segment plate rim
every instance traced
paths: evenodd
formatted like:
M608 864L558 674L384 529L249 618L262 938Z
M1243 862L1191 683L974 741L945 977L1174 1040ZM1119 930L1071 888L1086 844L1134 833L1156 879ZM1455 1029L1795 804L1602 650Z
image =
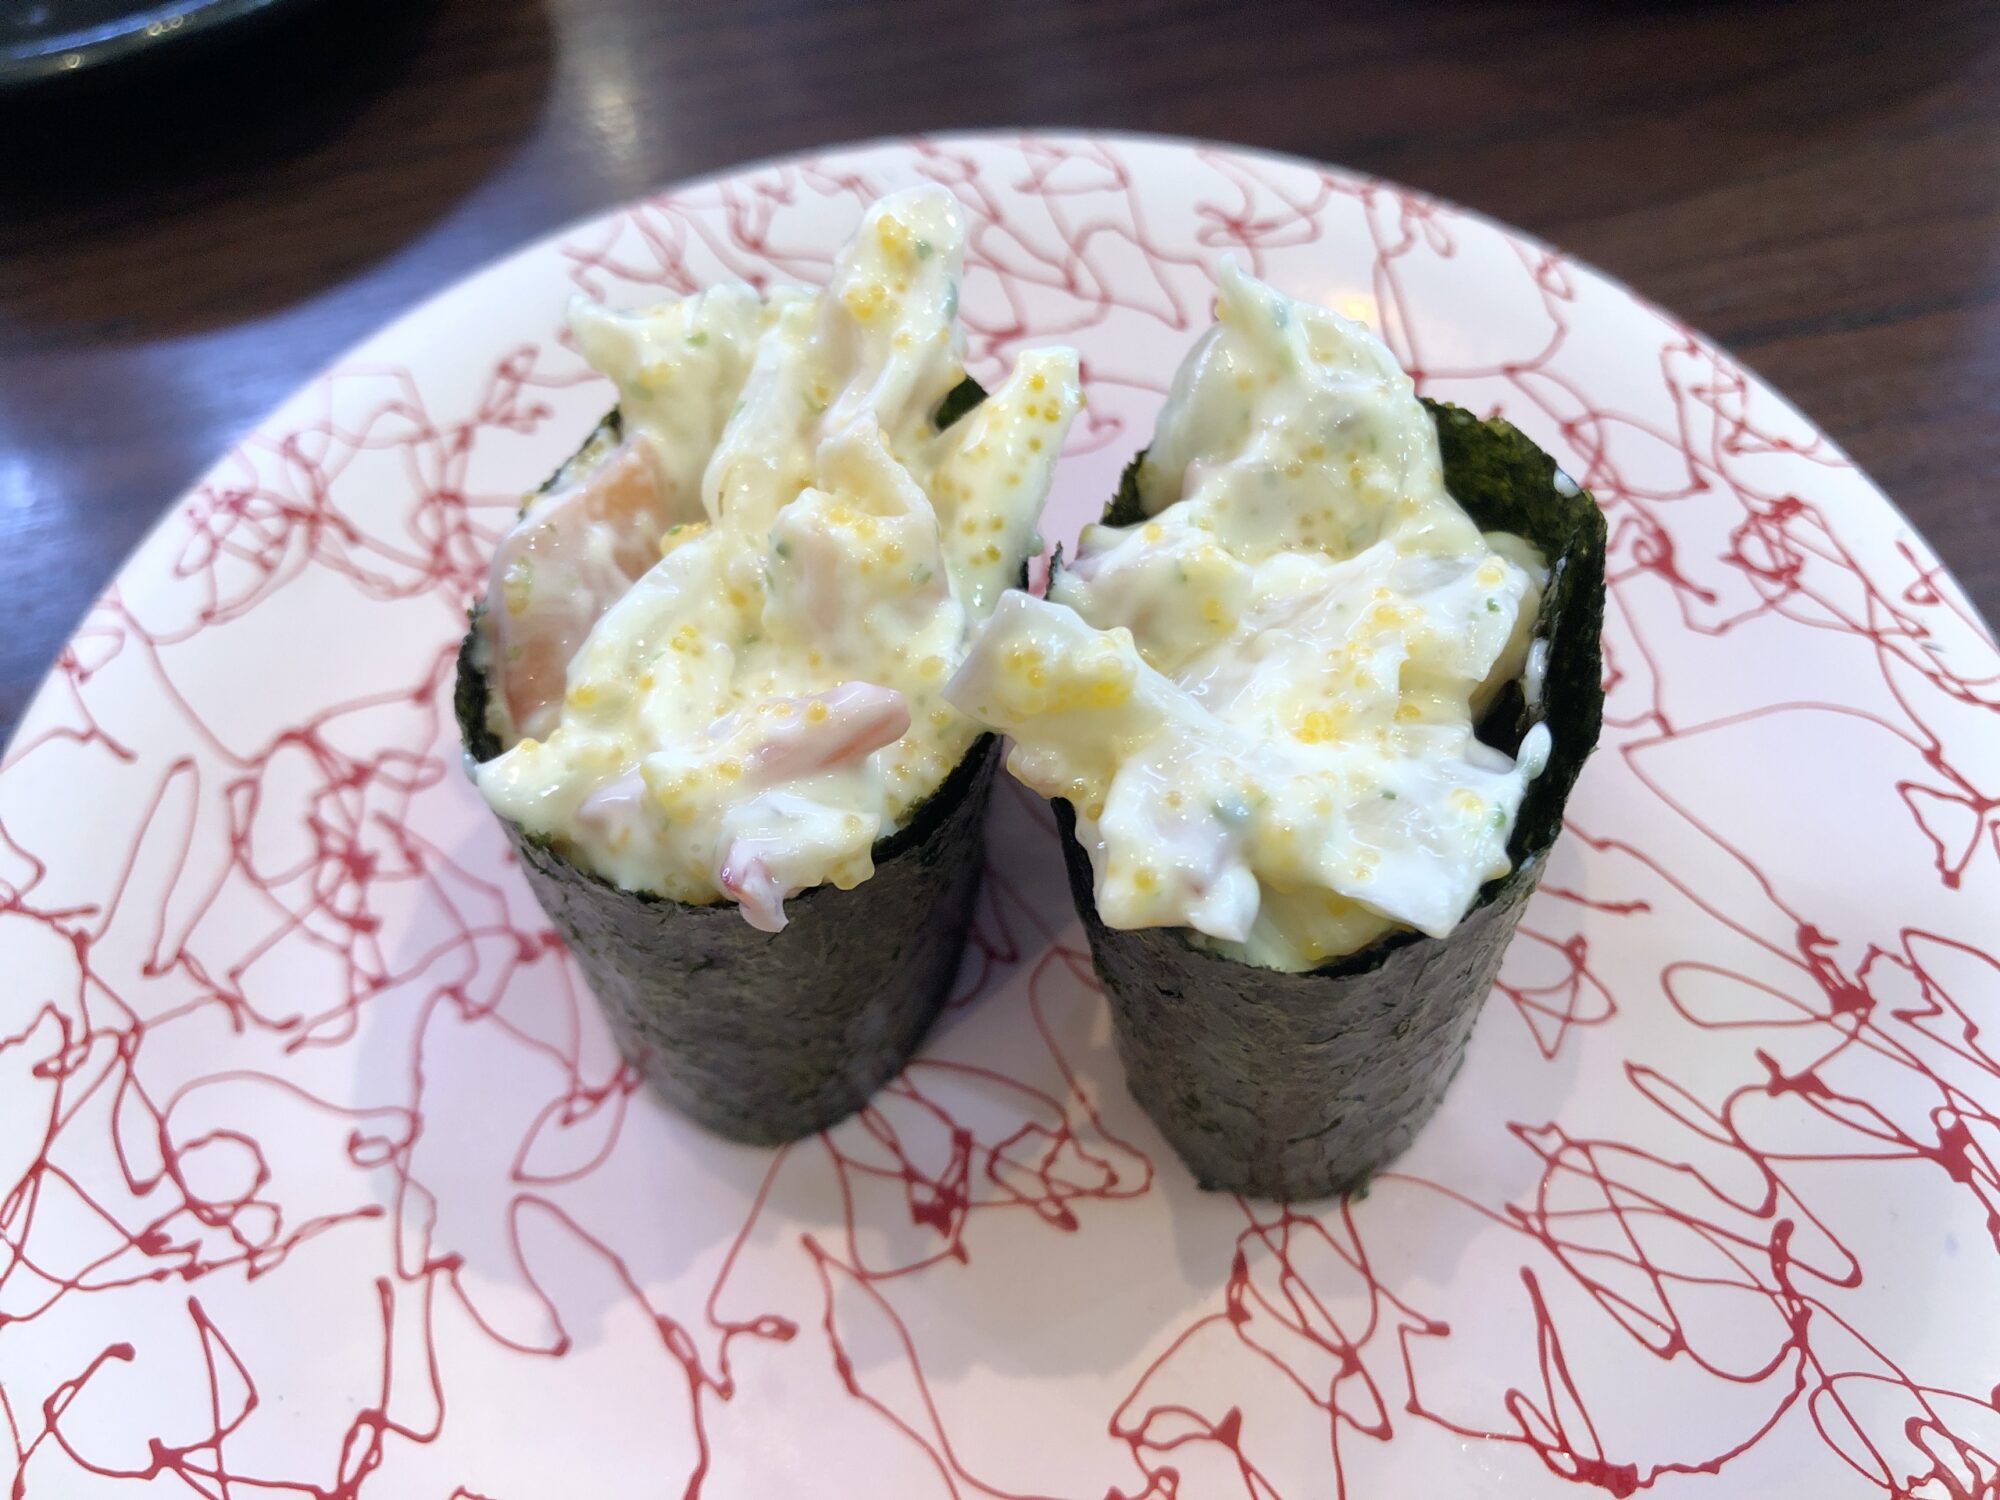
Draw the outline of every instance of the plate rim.
M29 90L68 77L99 74L108 68L151 56L163 48L171 49L255 19L266 12L308 4L312 0L196 0L194 7L178 11L175 25L156 33L146 29L145 16L133 16L79 45L30 52L0 48L0 91Z

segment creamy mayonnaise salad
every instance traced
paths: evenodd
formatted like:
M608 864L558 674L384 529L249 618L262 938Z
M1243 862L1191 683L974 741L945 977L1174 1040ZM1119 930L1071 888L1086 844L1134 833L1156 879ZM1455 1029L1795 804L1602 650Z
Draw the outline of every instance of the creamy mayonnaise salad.
M939 431L938 406L963 379L964 338L955 320L966 230L958 205L943 188L918 188L882 199L870 210L823 291L719 285L679 301L627 313L579 302L570 314L578 349L617 386L623 429L601 439L528 506L497 552L482 620L495 730L506 749L475 772L494 809L621 887L696 903L732 899L755 927L780 930L788 896L826 882L847 889L872 874L871 848L935 791L982 730L941 696L970 639L1040 544L1035 528L1080 392L1073 351L1030 350L985 401Z
M1069 800L1094 871L1097 910L1111 928L1185 927L1228 956L1278 969L1308 969L1402 927L1442 937L1464 917L1483 883L1510 870L1507 842L1527 784L1547 760L1549 732L1537 724L1514 757L1480 742L1474 725L1499 688L1524 676L1546 571L1537 551L1513 535L1482 533L1446 490L1434 424L1390 352L1361 324L1284 296L1230 264L1222 274L1215 322L1180 369L1136 479L1147 521L1127 527L1090 526L1044 602L1013 592L1002 601L945 695L965 713L1014 737L1009 769L1037 792Z

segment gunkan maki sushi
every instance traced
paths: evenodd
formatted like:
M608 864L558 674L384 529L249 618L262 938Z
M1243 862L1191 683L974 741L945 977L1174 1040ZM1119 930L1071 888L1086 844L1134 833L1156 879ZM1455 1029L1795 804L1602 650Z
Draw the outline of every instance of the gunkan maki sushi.
M1295 1199L1351 1190L1403 1149L1439 1103L1561 824L1563 804L1599 733L1604 524L1592 500L1514 427L1421 399L1388 350L1363 326L1278 292L1231 265L1221 277L1216 320L1178 372L1151 446L1128 468L1103 525L1086 528L1073 564L1055 569L1046 601L1012 593L986 625L946 696L974 718L1015 738L1009 769L1057 803L1069 870L1133 1094L1206 1187Z
M944 189L924 187L879 200L819 291L726 284L632 313L580 303L570 313L576 346L618 389L618 408L524 508L500 546L460 656L458 716L478 787L507 828L538 898L567 940L625 1049L661 1095L703 1124L738 1140L774 1144L822 1128L852 1111L901 1067L942 1004L955 973L982 864L982 825L996 741L941 696L970 638L1040 544L1035 528L1080 390L1072 351L1032 350L990 395L966 378L956 310L966 234L960 208Z

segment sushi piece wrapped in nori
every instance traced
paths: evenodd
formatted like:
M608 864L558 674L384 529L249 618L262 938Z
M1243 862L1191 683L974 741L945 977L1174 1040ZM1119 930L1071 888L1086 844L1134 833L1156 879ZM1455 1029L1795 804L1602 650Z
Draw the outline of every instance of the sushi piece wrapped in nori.
M1117 495L1070 565L1056 558L1046 602L1017 597L996 610L948 695L978 721L1014 736L1009 768L1055 802L1071 887L1107 998L1130 1091L1206 1188L1305 1199L1354 1189L1407 1145L1441 1101L1561 825L1565 800L1600 731L1604 522L1592 499L1512 425L1425 400L1366 328L1282 296L1231 267L1224 272L1216 325L1180 370L1152 447L1128 465Z
M1502 695L1481 725L1483 738L1512 753L1535 722L1554 730L1547 764L1529 785L1508 842L1511 872L1483 886L1471 912L1444 939L1401 930L1311 970L1285 971L1247 964L1196 943L1180 928L1113 929L1097 914L1090 858L1075 836L1075 814L1067 801L1055 802L1071 889L1114 1020L1116 1044L1130 1091L1205 1187L1273 1198L1308 1199L1354 1190L1409 1145L1457 1075L1476 1020L1560 829L1567 796L1598 737L1602 705L1600 641L1606 528L1592 497L1561 476L1554 461L1503 419L1479 420L1461 408L1427 401L1437 426L1450 493L1483 529L1513 532L1535 544L1551 565L1534 633L1546 646L1546 667L1533 705L1517 686ZM1106 524L1130 524L1141 516L1129 469Z
M871 207L823 292L725 285L631 314L578 305L570 317L578 348L619 387L619 406L525 506L503 539L459 655L456 712L475 781L506 829L538 900L575 955L624 1052L666 1102L732 1140L777 1145L847 1116L902 1067L950 992L983 866L983 824L998 743L940 696L976 624L1024 573L1057 452L1081 398L1073 352L1029 350L990 395L963 374L964 339L955 319L965 225L949 193L930 187L895 195Z

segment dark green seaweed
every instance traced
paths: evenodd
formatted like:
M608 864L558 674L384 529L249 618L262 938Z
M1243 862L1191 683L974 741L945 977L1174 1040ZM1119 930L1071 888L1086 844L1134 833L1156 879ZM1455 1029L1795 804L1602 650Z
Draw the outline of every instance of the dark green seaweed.
M1116 1040L1131 1092L1206 1188L1277 1198L1312 1198L1354 1190L1407 1146L1436 1108L1460 1066L1477 1016L1561 827L1563 805L1599 734L1602 704L1600 639L1605 537L1603 517L1586 491L1558 486L1556 463L1508 423L1426 401L1437 425L1449 491L1483 529L1512 531L1535 543L1549 560L1552 574L1535 628L1550 650L1540 703L1531 707L1517 688L1504 696L1481 725L1482 738L1512 752L1532 723L1546 716L1554 740L1549 764L1529 787L1510 839L1511 873L1486 885L1466 919L1444 940L1404 931L1307 972L1283 972L1240 963L1194 943L1185 929L1118 930L1105 927L1095 908L1091 862L1076 838L1073 809L1056 802L1071 888L1114 1019ZM1104 521L1125 526L1144 516L1135 483L1143 452L1126 469Z
M968 376L944 396L932 417L933 426L940 431L946 429L986 398L986 393L979 383Z
M578 960L623 1052L661 1097L704 1126L739 1142L775 1146L832 1125L858 1108L902 1068L941 1008L955 977L984 862L983 824L999 748L995 736L985 735L899 830L874 845L874 875L850 890L819 886L789 899L785 930L771 935L750 927L734 903L691 904L619 888L566 857L556 845L502 819L534 894ZM501 751L487 715L489 693L477 610L458 654L456 718L469 755L482 762ZM618 432L615 411L555 477L594 459ZM983 393L970 381L947 399L961 416Z

